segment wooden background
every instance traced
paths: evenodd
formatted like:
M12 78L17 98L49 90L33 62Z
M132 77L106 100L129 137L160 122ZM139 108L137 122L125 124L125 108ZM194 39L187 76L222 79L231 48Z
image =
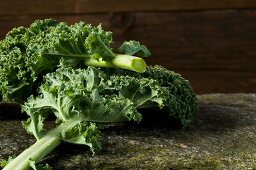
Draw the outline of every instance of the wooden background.
M13 27L22 25L27 26L36 19L51 18L72 23L77 22L81 20L95 25L102 23L104 29L114 32L114 43L113 48L119 46L123 41L132 39L137 40L146 45L152 51L152 56L146 60L148 64L160 64L181 74L190 81L197 94L223 92L227 93L232 92L256 92L256 0L155 0L0 0L0 39L4 38L6 33Z

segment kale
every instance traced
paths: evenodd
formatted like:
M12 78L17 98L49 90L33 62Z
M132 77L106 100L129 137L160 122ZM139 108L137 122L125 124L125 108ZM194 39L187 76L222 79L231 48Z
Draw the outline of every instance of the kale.
M37 20L27 28L21 26L12 30L6 35L5 39L0 42L0 79L1 83L0 88L0 99L2 98L7 101L13 101L19 103L23 103L28 96L32 94L33 89L37 87L41 77L47 73L55 71L59 64L60 59L64 58L66 64L76 67L84 67L88 65L99 67L116 67L140 72L144 72L146 67L145 61L141 58L129 55L127 51L128 47L136 46L136 51L145 56L151 55L150 54L145 46L132 43L124 45L127 48L123 48L123 44L119 49L125 54L115 54L111 48L112 38L112 32L104 31L100 25L95 27L89 24L81 22L70 25L66 23L50 19L44 20Z
M88 146L93 154L101 148L100 139L101 129L118 122L134 121L139 123L144 118L140 111L144 108L152 108L164 111L181 122L184 129L194 120L198 111L198 104L197 99L189 82L180 75L161 66L147 66L143 58L151 55L149 50L138 42L134 41L125 42L117 49L121 54L115 54L110 46L112 42L112 33L102 30L100 25L96 27L81 22L70 26L65 23L49 19L36 21L28 28L20 27L14 29L8 33L5 39L0 42L0 100L20 103L23 111L30 117L22 122L24 129L30 134L34 135L37 140L34 144L15 158L1 163L5 170L14 169L21 170L30 168L37 169L52 169L49 165L38 164L45 156L51 152L62 142L84 145ZM50 129L44 127L44 122L50 116L56 118L56 124ZM156 113L155 117L160 117L162 114Z

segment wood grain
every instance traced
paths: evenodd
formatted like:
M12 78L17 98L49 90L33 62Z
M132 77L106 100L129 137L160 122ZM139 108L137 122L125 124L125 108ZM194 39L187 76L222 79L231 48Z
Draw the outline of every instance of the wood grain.
M113 12L150 11L166 11L189 10L197 10L220 9L233 9L256 8L256 1L252 0L213 0L138 0L75 0L13 0L1 0L0 5L0 15L22 15L41 14L75 14L90 13L109 12Z
M255 87L256 83L255 72L244 72L222 71L217 71L215 70L211 71L207 71L202 69L202 70L195 71L185 70L177 70L177 72L181 74L183 77L189 80L194 90L197 94L214 93L255 93Z
M113 47L115 48L120 45L122 41L133 39L138 40L142 43L147 45L152 52L152 56L147 59L148 64L160 64L170 69L180 73L191 82L194 88L197 93L228 92L256 92L256 30L256 10L220 10L215 11L157 12L141 12L113 13L86 14L72 15L35 15L13 16L4 16L0 18L0 28L1 30L0 37L3 38L6 32L14 26L18 26L22 25L27 26L36 19L41 18L53 18L71 23L77 22L81 20L86 21L95 25L101 23L106 30L110 30L114 32L114 42Z

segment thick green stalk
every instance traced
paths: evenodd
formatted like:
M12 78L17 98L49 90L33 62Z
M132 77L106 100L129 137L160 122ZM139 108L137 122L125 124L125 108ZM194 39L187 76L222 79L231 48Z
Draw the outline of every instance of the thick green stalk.
M146 69L146 65L145 61L141 58L133 56L122 54L116 54L116 55L112 57L108 60L107 61L92 59L94 58L89 58L85 59L85 64L88 65L98 67L113 67L125 69L130 70L141 73L142 71L143 73Z
M54 129L48 132L45 136L41 138L35 143L27 149L24 151L13 160L9 163L7 165L3 170L25 170L29 169L30 160L32 160L36 162L37 163L48 154L54 150L61 142L62 141L59 135L62 131L65 131L76 126L80 121L79 117L75 117L63 123Z
M146 64L144 60L142 58L125 54L111 54L110 56L106 57L101 56L98 54L100 56L96 56L100 59L98 60L96 60L94 54L90 55L83 55L77 54L79 55L72 54L68 55L58 54L49 54L48 52L47 56L49 56L53 55L53 56L61 58L62 57L66 59L84 60L85 65L89 66L102 67L112 67L125 69L130 70L141 73L145 71L146 69ZM104 57L104 61L103 59Z
M34 160L37 162L40 160L53 150L61 143L61 139L57 136L51 136L46 135L30 147L24 151L17 157L8 164L7 165L3 170L25 170L29 169L29 166L30 160Z

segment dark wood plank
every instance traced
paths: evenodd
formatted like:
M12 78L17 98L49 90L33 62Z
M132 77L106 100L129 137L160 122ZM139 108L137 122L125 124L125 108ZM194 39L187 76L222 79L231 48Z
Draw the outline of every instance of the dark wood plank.
M136 11L165 11L188 10L195 10L218 9L229 9L256 8L256 1L252 0L224 0L222 1L204 0L143 0L137 1L139 0L64 0L25 0L1 0L0 5L0 15L15 15L38 14L70 14L93 13L105 12Z
M147 44L151 50L153 55L149 60L153 63L158 63L174 69L195 70L218 70L241 71L256 71L255 63L256 49L256 11L212 11L210 12L163 13L154 14L156 13L137 13L133 29L132 28L124 34L118 35L122 40L135 38Z
M156 13L152 12L144 13L139 12L135 13L118 13L113 15L109 13L76 15L49 15L45 16L37 15L33 16L11 17L0 17L0 23L6 23L0 25L1 32L0 37L3 38L4 34L14 26L24 25L27 26L35 19L42 18L52 18L73 23L82 20L89 22L95 25L101 22L106 30L110 30L114 32L114 47L118 46L125 40L135 39L148 46L152 52L152 56L147 59L148 64L160 64L172 70L182 73L186 78L190 80L198 93L223 92L256 92L256 47L256 10L222 10L224 11L170 12L162 12Z
M256 73L254 72L244 72L222 71L216 71L218 70L208 71L203 70L199 71L181 70L177 70L175 71L179 73L188 80L189 80L194 90L197 94L214 93L254 93L256 92L255 88L256 86L256 79L255 77Z

